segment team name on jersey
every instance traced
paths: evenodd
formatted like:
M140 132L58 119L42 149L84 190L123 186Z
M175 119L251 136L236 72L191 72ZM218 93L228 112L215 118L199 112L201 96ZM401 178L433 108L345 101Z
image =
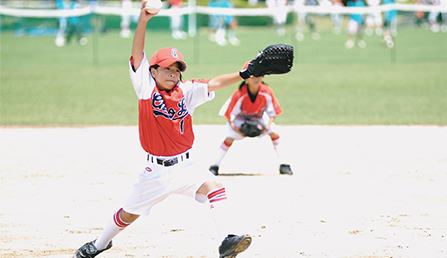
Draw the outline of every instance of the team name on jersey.
M165 104L165 103L161 94L157 92L154 92L152 96L152 102L153 112L156 117L161 116L162 116L167 119L172 120L176 120L181 119L180 126L180 132L183 133L183 120L189 113L186 107L186 101L184 97L179 101L178 100L177 105L178 109L176 111L176 109L172 107L168 109Z
M152 97L152 101L153 111L156 117L157 116L162 116L168 119L173 120L182 119L186 117L189 113L186 107L186 102L184 97L177 103L178 111L171 107L168 110L164 102L162 95L156 92L154 92Z

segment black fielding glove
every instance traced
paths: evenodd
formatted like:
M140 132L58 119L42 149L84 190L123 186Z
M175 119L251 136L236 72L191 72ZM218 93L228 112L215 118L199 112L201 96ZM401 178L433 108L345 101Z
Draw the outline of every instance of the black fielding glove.
M269 46L262 51L257 55L255 59L251 60L247 68L239 72L240 76L245 80L252 76L259 77L264 75L277 74L284 74L290 72L293 65L294 52L293 46L289 45L278 44Z

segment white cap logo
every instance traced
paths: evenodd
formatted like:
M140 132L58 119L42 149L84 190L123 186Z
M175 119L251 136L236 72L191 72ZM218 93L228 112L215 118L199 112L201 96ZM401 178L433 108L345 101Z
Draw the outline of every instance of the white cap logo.
M178 53L177 49L173 48L171 50L171 54L174 58L179 59Z

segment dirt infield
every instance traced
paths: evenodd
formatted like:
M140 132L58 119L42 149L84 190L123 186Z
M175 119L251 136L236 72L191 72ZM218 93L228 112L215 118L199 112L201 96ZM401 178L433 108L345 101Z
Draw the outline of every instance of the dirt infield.
M447 257L447 127L425 126L372 126L346 127L324 126L280 126L281 146L284 157L289 160L295 173L292 177L278 175L278 161L268 138L246 140L235 142L221 166L222 179L234 208L229 215L239 230L253 235L253 245L241 257L271 258L276 257ZM0 212L0 257L70 257L81 244L96 238L112 215L125 201L145 164L145 155L139 145L137 127L94 127L90 128L0 128L1 203ZM173 196L154 208L150 216L141 218L114 239L114 247L98 257L114 258L123 257L217 257L218 238L207 207L182 196ZM208 167L226 132L225 126L195 126L196 142L191 156L198 162Z

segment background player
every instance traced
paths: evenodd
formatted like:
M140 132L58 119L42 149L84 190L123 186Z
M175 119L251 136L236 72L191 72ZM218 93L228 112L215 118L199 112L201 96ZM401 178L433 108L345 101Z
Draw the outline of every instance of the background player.
M83 36L83 31L81 19L79 16L73 16L68 18L68 20L66 30L66 38L65 43L70 43L72 37L75 35L80 45L86 45L87 43L87 38ZM69 9L78 9L81 7L80 0L70 0L68 5Z
M120 36L124 38L130 38L131 36L131 32L130 28L131 22L131 17L130 13L132 8L132 1L130 0L121 0L121 5L122 9L121 16L120 28L121 28L120 32Z
M375 32L377 36L382 36L383 30L383 22L382 13L379 7L381 4L381 0L366 0L367 6L372 7L371 12L366 13L365 24L366 28L365 29L365 34L369 36L371 36L375 30Z
M209 37L210 41L215 42L220 46L224 46L228 43L226 38L228 38L229 43L237 47L240 43L239 39L237 39L235 31L238 25L237 19L232 15L211 14L209 18L209 26L211 33ZM234 9L234 4L229 0L210 0L208 3L208 7L227 8Z
M307 12L302 9L306 6L317 6L319 1L315 0L296 0L294 4L297 11L298 22L296 30L295 38L299 41L303 41L304 39L304 35L305 25L307 24L309 27L309 31L311 34L311 38L314 40L318 40L320 39L320 35L317 31L315 22L314 15Z
M224 212L233 210L227 208L227 198L225 189L215 176L210 173L206 167L202 167L193 162L190 152L194 139L192 123L192 115L195 108L214 97L214 91L224 88L241 81L243 77L251 75L250 71L222 75L209 80L195 80L181 81L181 72L185 71L187 67L180 52L174 48L163 48L157 51L148 61L144 51L146 28L148 22L155 14L148 13L149 7L144 7L147 1L143 1L138 24L135 32L130 63L130 75L134 89L139 99L139 130L141 146L148 154L146 167L123 208L119 209L105 227L100 237L93 241L86 243L75 252L74 258L91 258L112 247L112 239L133 222L141 215L149 215L153 206L175 193L191 197L200 202L206 202L210 203L212 214L222 241L219 250L220 257L235 257L239 253L245 251L251 243L251 237L247 235L233 235L229 218Z
M343 14L339 13L331 13L330 15L333 25L332 32L337 35L341 33L342 31L342 26L344 17ZM339 9L344 6L343 2L340 0L331 0L331 5Z
M59 27L56 35L55 44L59 47L61 47L65 45L65 40L66 42L65 35L67 24L67 17L61 16L62 17L58 17L59 25ZM66 4L65 0L56 0L56 5L57 9L62 10L66 9Z
M269 8L272 15L273 21L273 23L276 28L277 34L280 36L284 36L286 31L285 30L285 25L287 20L288 8L288 1L286 0L266 0L266 4L267 8Z
M397 34L397 10L395 9L391 9L391 10L384 12L384 17L385 23L384 21L383 35L384 41L387 47L389 48L393 48L394 47L394 43L393 36L394 38ZM394 0L382 0L382 5L384 5L395 4Z
M366 44L363 40L364 13L351 13L349 16L349 20L347 25L348 39L344 46L348 49L349 49L353 48L355 44L355 41L357 41L357 45L361 48L365 48ZM350 7L365 7L365 3L361 0L351 0L347 2L347 6Z
M272 89L263 82L264 75L260 77L252 77L247 79L241 83L239 89L235 91L226 103L222 107L220 114L225 116L227 120L228 132L227 136L219 148L217 158L213 165L209 168L214 175L218 175L219 166L222 160L225 156L235 140L240 140L246 137L239 129L246 119L255 119L260 121L266 128L259 138L269 134L274 148L280 160L280 174L293 174L289 164L282 162L279 150L280 137L276 130L274 121L277 115L283 114L283 110L276 98ZM249 63L248 61L242 69L246 69ZM268 115L268 120L264 119L264 115Z
M167 0L167 1L170 5L170 9L174 11L174 12L175 13L170 16L170 25L172 33L171 34L174 39L185 39L187 38L187 34L183 29L183 23L184 25L183 19L183 15L179 14L178 11L182 6L183 4L183 0Z

